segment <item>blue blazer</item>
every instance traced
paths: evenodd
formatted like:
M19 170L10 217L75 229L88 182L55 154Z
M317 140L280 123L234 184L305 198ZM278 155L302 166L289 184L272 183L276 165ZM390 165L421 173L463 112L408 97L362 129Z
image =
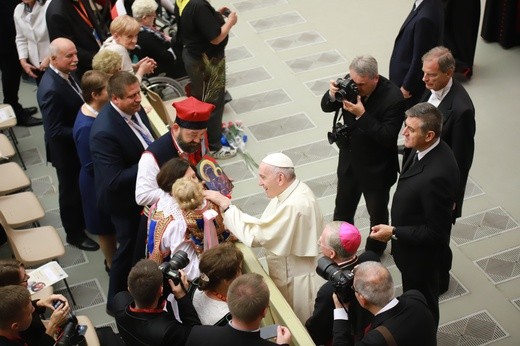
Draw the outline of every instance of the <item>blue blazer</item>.
M71 85L53 70L50 68L45 71L38 87L37 94L37 100L43 117L44 135L47 159L54 166L59 169L75 164L79 165L79 161L76 150L73 138L72 131L78 111L83 103L83 99L74 90Z
M109 102L102 109L93 124L90 136L90 146L94 170L96 192L98 207L109 215L127 215L140 209L135 201L135 189L138 163L142 153L145 149L140 141L122 117ZM148 129L152 132L149 120L142 108L139 113L141 119Z
M442 42L443 24L443 8L440 0L424 0L416 9L409 14L400 29L395 41L393 50L390 61L389 74L389 79L399 87L403 86L407 90L419 101L425 89L422 79L422 63L421 58L425 53Z

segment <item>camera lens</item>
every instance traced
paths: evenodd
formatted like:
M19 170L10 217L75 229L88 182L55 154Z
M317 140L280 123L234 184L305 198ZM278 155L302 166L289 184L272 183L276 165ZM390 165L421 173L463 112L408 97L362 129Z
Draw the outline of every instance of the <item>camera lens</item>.
M190 261L186 252L181 250L179 250L170 258L171 269L176 270L181 269L187 266L190 262Z

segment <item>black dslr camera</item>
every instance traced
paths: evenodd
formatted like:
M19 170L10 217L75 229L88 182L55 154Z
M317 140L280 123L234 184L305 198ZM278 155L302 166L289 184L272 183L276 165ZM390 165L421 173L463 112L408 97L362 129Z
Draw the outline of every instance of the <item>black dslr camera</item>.
M339 89L334 95L336 101L341 102L345 100L352 103L357 104L357 97L359 94L358 88L355 82L348 76L345 78L338 78L335 83L335 84Z
M350 301L354 298L354 293L351 287L354 279L354 275L352 271L346 269L342 269L333 261L329 258L324 256L318 260L317 264L316 273L326 280L327 280L333 283L335 292L342 303L346 303Z
M190 261L186 252L179 249L171 258L169 262L164 262L158 266L163 274L165 280L171 279L176 286L181 282L181 275L179 269L185 268L190 262Z
M86 325L78 325L78 321L75 315L70 311L67 317L67 321L63 325L61 328L61 332L59 335L55 345L58 346L86 346L87 344L84 335L86 331ZM56 310L64 303L58 299L53 302L53 306Z
M329 144L333 144L340 139L344 139L346 140L348 139L348 135L350 130L347 124L342 124L339 122L333 124L333 126L332 131L327 133L327 137Z

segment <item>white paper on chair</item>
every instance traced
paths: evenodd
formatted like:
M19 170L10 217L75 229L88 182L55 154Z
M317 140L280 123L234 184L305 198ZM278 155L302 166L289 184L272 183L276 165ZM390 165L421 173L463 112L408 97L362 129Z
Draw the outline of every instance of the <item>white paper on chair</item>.
M46 264L39 267L33 270L28 273L30 277L28 281L28 289L31 294L33 294L39 291L45 287L53 284L68 277L68 275L59 264L55 261L51 261Z
M11 106L6 107L0 108L0 123L1 121L5 121L7 120L15 117L14 111L13 110Z

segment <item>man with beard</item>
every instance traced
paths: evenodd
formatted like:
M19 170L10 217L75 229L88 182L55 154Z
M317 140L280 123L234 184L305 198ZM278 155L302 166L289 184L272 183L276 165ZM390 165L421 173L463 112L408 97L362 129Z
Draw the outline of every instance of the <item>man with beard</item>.
M165 193L157 184L156 177L162 165L172 158L180 157L189 161L191 165L195 166L201 160L203 156L209 152L208 148L207 133L207 124L211 113L215 107L214 105L200 101L192 96L186 99L172 104L177 113L175 121L171 126L170 131L163 135L147 148L143 153L139 161L135 195L137 204L144 206L151 205L159 200Z
M193 96L172 104L177 111L175 122L171 125L170 130L149 146L143 153L139 161L135 193L136 204L146 207L154 204L162 197L169 196L158 185L156 178L163 164L175 157L179 157L188 161L194 166L209 152L206 128L211 114L215 107L214 105L200 101ZM134 263L145 256L147 212L144 212L138 231L136 246L134 253Z

